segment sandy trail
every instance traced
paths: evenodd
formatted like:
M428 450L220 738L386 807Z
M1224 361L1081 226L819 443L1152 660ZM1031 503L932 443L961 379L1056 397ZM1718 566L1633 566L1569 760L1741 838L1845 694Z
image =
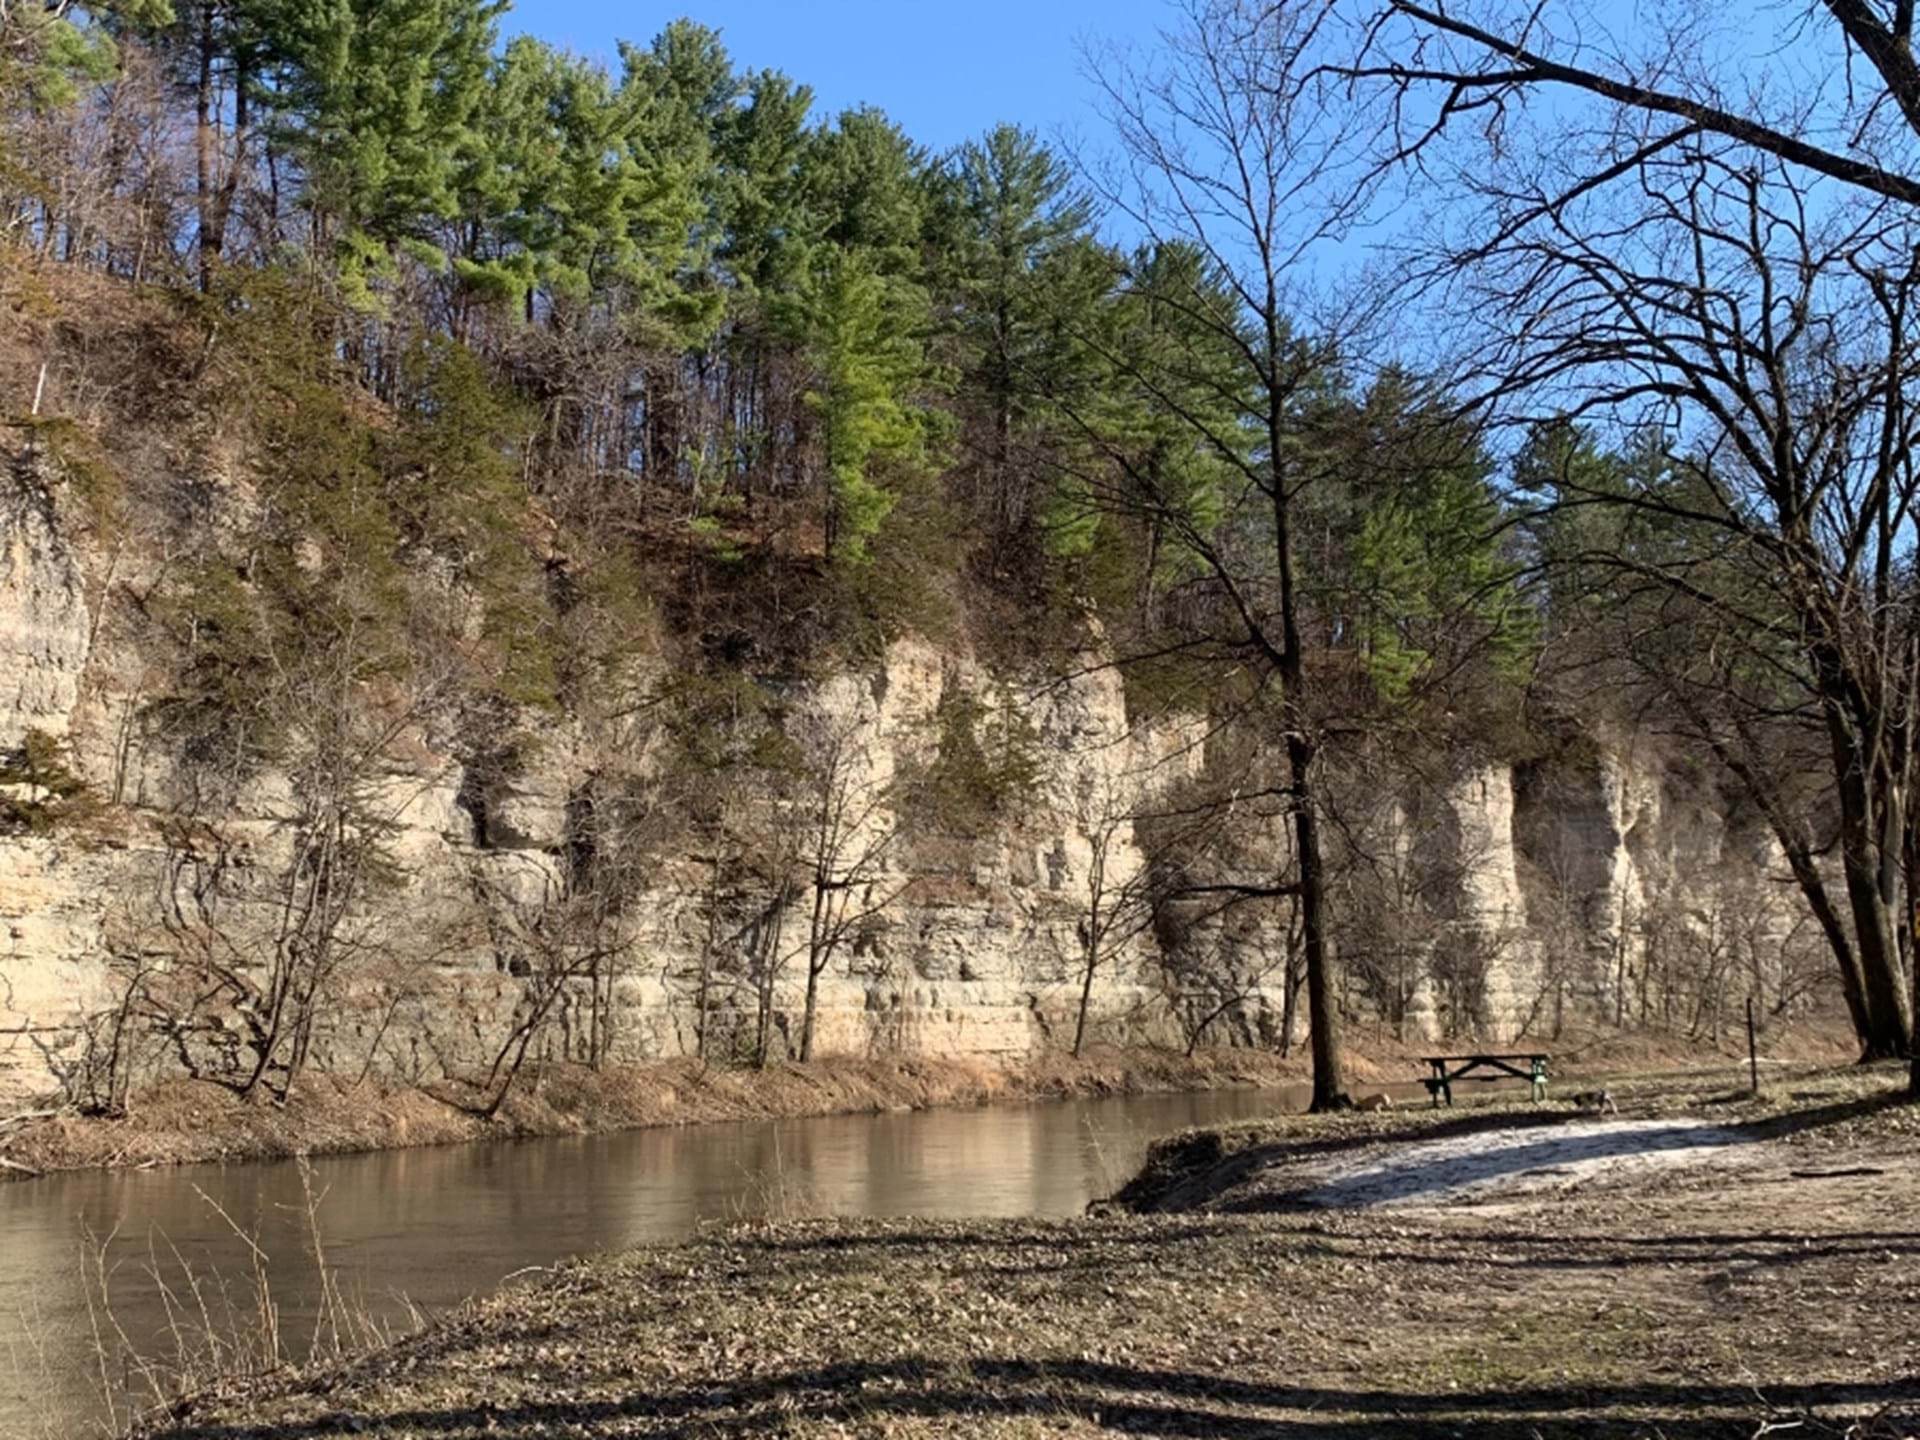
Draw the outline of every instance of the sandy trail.
M1748 1136L1698 1121L1672 1120L1581 1121L1545 1128L1489 1131L1406 1145L1383 1157L1363 1157L1327 1168L1299 1198L1299 1203L1318 1208L1341 1209L1420 1206L1489 1199L1624 1181L1653 1171L1729 1160L1735 1148L1751 1143Z

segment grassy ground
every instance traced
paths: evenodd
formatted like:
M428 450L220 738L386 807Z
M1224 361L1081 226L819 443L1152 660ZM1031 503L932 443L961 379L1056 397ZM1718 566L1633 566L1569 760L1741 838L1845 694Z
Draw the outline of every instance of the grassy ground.
M1158 1187L1135 1198L1179 1210L1056 1223L782 1222L558 1269L350 1367L209 1399L147 1432L180 1440L337 1436L1073 1436L1121 1432L1196 1437L1620 1437L1889 1436L1920 1432L1920 1242L1911 1201L1920 1171L1920 1111L1899 1102L1897 1074L1840 1072L1798 1079L1757 1103L1670 1081L1628 1093L1629 1112L1708 1113L1747 1140L1737 1171L1712 1163L1586 1187L1473 1203L1344 1212L1298 1210L1259 1187L1255 1176L1311 1153L1391 1151L1464 1125L1502 1126L1524 1117L1499 1109L1290 1121L1162 1151Z

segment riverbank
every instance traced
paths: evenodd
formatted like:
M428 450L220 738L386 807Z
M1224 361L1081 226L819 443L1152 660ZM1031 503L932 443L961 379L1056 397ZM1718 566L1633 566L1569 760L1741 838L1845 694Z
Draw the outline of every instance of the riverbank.
M316 1078L284 1105L242 1101L218 1086L181 1081L147 1091L119 1118L56 1112L0 1128L0 1183L66 1170L280 1159L508 1139L605 1133L651 1127L1242 1088L1282 1088L1310 1080L1309 1059L1301 1046L1288 1056L1248 1049L1202 1050L1193 1055L1147 1048L1097 1050L1078 1058L1054 1052L1010 1060L889 1057L776 1063L764 1069L731 1068L681 1061L600 1069L551 1064L530 1073L493 1118L470 1113L442 1090L369 1081L347 1086ZM1691 1068L1727 1062L1731 1052L1672 1037L1608 1033L1557 1042L1556 1073L1568 1077ZM1357 1095L1417 1080L1427 1046L1365 1036L1344 1050L1350 1084ZM1838 1028L1807 1025L1769 1037L1772 1064L1834 1062L1847 1058L1852 1040Z
M208 1396L140 1433L175 1440L384 1435L749 1436L1101 1435L1413 1437L1748 1437L1769 1425L1801 1436L1889 1440L1920 1427L1920 1249L1910 1202L1920 1171L1920 1110L1901 1101L1894 1071L1801 1074L1759 1101L1670 1082L1628 1092L1621 1126L1698 1111L1742 1140L1739 1164L1676 1165L1450 1200L1334 1207L1270 1203L1274 1193L1232 1184L1150 1203L1185 1207L1053 1223L779 1222L560 1267L456 1313L430 1331L341 1368ZM1266 1169L1337 1155L1413 1150L1462 1129L1511 1130L1521 1111L1500 1105L1458 1114L1304 1118L1220 1136L1221 1155L1266 1151ZM1592 1124L1563 1108L1529 1112L1537 1133Z
M1206 1051L1192 1057L1154 1050L1113 1050L1076 1057L1050 1054L1019 1062L911 1058L827 1059L809 1065L781 1062L760 1070L676 1062L602 1069L549 1065L530 1075L492 1118L474 1114L427 1088L365 1082L352 1086L310 1083L287 1104L249 1103L214 1085L179 1082L146 1093L120 1119L54 1113L0 1133L1 1173L16 1178L64 1170L241 1161L356 1153L482 1141L591 1134L657 1127L1218 1089L1275 1087L1300 1082L1308 1073L1305 1059L1244 1050ZM1355 1075L1369 1082L1384 1072L1380 1061L1356 1054Z

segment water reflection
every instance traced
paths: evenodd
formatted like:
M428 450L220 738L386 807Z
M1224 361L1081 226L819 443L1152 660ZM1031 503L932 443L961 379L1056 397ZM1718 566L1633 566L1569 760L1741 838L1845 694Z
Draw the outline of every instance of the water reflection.
M776 1213L948 1217L1074 1215L1133 1171L1151 1138L1180 1128L1302 1108L1304 1091L1238 1091L1031 1106L692 1127L609 1136L425 1149L314 1161L311 1174L328 1259L349 1294L397 1324L406 1316L403 1296L431 1313L516 1271L570 1256L683 1237L700 1224ZM15 1435L92 1409L91 1330L82 1260L83 1236L104 1237L116 1319L138 1340L158 1334L165 1315L149 1269L154 1257L175 1274L174 1251L202 1276L225 1275L243 1290L249 1251L232 1226L254 1237L266 1255L285 1334L304 1336L318 1301L316 1270L307 1246L306 1198L298 1166L270 1164L63 1176L0 1187L0 1434Z

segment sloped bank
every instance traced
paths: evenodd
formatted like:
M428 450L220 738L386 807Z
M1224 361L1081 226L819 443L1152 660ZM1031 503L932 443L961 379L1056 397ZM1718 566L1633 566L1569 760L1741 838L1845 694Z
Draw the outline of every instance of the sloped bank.
M1590 1188L1630 1188L1662 1171L1702 1166L1728 1181L1772 1156L1758 1145L1852 1144L1851 1124L1867 1116L1890 1134L1920 1136L1920 1107L1900 1105L1905 1089L1901 1066L1770 1066L1761 1093L1751 1094L1745 1067L1727 1066L1609 1081L1606 1091L1569 1085L1544 1105L1504 1096L1456 1109L1290 1116L1169 1136L1152 1144L1142 1168L1103 1208L1141 1214L1300 1212L1550 1200Z
M215 1086L180 1082L149 1093L124 1119L52 1114L0 1133L1 1179L68 1169L267 1159L715 1122L803 1117L1296 1084L1306 1080L1305 1059L1244 1050L1202 1051L1191 1057L1150 1049L1092 1051L1082 1058L1051 1054L1016 1063L899 1057L776 1064L757 1070L679 1062L593 1069L549 1065L534 1082L512 1092L496 1117L477 1116L423 1089L368 1082L352 1087L310 1084L287 1105L243 1102ZM1362 1080L1404 1068L1384 1056L1353 1055L1352 1064Z

